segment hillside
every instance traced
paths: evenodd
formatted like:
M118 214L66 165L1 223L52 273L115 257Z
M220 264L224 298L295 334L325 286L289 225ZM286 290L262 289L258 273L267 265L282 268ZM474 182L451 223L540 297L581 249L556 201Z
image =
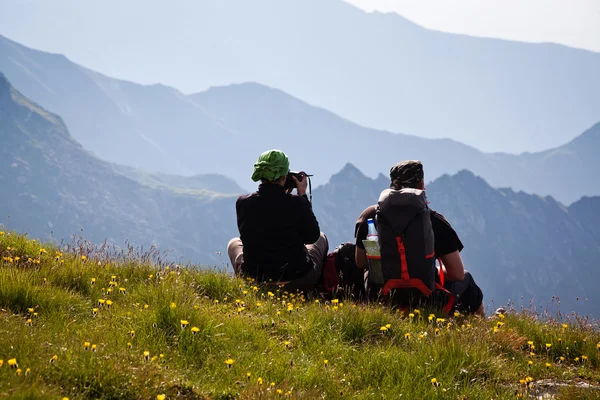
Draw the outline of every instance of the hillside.
M587 198L566 207L552 198L493 188L481 178L466 170L452 176L444 176L426 185L431 208L445 215L457 232L465 247L462 253L465 264L485 293L486 304L504 304L507 299L526 306L531 299L536 305L566 312L573 310L583 314L590 313L596 315L600 299L594 283L600 276L595 264L600 257L599 198ZM348 165L327 184L314 191L315 212L330 240L331 247L347 240L353 241L354 224L363 209L376 202L380 192L389 186L389 180L381 175L376 180L366 177L352 165ZM560 306L555 300L555 295L560 301Z
M45 108L63 117L73 137L86 148L104 160L164 174L161 178L128 174L146 184L178 187L196 184L185 183L170 175L219 174L233 179L247 191L255 186L248 177L258 154L268 148L282 148L290 155L293 168L306 170L315 174L314 184L324 184L349 161L369 176L376 176L401 159L422 159L427 167L428 180L467 169L483 177L494 187L511 187L516 190L552 196L567 205L583 196L600 195L600 181L596 179L600 166L593 150L600 146L598 124L565 145L538 153L527 153L519 155L487 154L451 140L434 140L364 128L323 109L312 106L276 89L253 83L213 88L205 92L186 96L176 90L162 85L144 86L107 77L74 64L65 57L29 49L0 36L0 68L19 91ZM224 179L217 187L219 192L232 192L232 186ZM557 180L569 182L569 189L557 184ZM212 189L215 185L209 184L203 188ZM581 132L564 132L574 136Z
M182 1L170 7L141 0L127 1L112 0L76 7L68 0L54 2L5 0L0 22L3 34L34 47L67 54L85 66L110 75L147 84L160 82L174 86L186 93L204 90L210 86L252 81L279 88L310 103L327 109L365 126L433 138L452 138L485 151L501 151L513 153L541 151L562 145L599 120L600 54L548 43L534 44L443 33L425 29L396 14L367 13L339 0L230 0ZM130 16L139 16L145 23L134 23Z
M321 398L368 398L477 399L551 396L556 399L598 398L600 336L594 326L579 317L557 320L540 313L515 310L488 320L454 315L442 318L422 309L405 316L379 304L357 305L345 299L310 299L230 277L221 273L153 263L142 255L109 256L105 251L81 243L71 252L5 230L0 233L0 396L14 398L58 399L195 399L278 398L308 399Z
M3 144L0 148L0 183L4 189L0 201L0 214L5 226L18 228L38 237L69 242L75 233L97 243L107 240L109 244L134 246L158 244L171 257L185 256L182 261L201 258L207 262L221 260L215 253L219 251L234 226L221 225L218 215L227 214L232 207L234 198L205 191L194 190L187 194L164 187L150 188L115 172L112 165L98 159L86 151L69 134L61 118L47 112L23 96L0 73L0 134Z

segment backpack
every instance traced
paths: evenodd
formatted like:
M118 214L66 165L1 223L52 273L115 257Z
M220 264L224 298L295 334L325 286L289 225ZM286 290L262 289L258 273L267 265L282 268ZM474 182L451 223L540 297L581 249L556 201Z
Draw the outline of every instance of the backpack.
M341 289L343 292L350 293L356 299L360 298L365 294L364 279L364 271L358 268L355 261L355 244L351 242L346 242L341 244L328 254L323 266L323 282L325 290L328 294L333 295L336 291Z
M449 294L449 292L436 282L437 270L435 263L434 236L427 199L423 190L408 188L404 188L400 190L388 189L383 191L380 196L376 213L375 220L381 257L381 266L384 284L381 292L386 297L390 296L398 305L403 306L429 299L436 288ZM451 295L444 311L448 312L454 303ZM442 272L439 280L443 281Z

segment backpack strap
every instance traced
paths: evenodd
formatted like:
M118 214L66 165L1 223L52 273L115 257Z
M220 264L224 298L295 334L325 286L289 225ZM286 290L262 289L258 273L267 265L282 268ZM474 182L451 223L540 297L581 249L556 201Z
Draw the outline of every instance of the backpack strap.
M445 277L442 260L441 257L438 257L438 260L440 268L439 274L440 284L443 287L445 283Z

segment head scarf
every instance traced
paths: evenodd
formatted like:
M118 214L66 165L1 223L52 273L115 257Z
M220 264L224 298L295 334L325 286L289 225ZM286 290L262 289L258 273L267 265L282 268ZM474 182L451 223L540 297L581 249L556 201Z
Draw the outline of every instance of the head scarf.
M424 177L423 166L421 162L417 160L408 160L395 164L390 170L390 177L391 183L390 187L398 190L404 188L416 188L420 182Z
M279 150L274 149L265 152L260 155L257 161L254 165L254 171L252 175L252 180L255 181L261 180L274 181L288 174L289 170L289 160L285 153Z

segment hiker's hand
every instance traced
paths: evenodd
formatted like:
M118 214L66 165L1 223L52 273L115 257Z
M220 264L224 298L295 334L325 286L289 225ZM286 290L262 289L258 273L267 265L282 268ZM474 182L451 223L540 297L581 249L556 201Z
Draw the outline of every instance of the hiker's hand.
M294 179L296 186L297 190L297 194L301 196L306 195L307 185L308 187L308 181L305 173L301 171L302 177L302 181L300 181L294 176L292 176L292 179Z

